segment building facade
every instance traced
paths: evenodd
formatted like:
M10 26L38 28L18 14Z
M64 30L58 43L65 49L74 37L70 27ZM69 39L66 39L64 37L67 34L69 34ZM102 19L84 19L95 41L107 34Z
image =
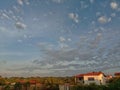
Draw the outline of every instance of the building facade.
M89 85L95 83L93 84L100 85L105 85L106 83L106 79L104 73L100 72L91 72L89 73L76 75L75 78L75 82L78 83Z

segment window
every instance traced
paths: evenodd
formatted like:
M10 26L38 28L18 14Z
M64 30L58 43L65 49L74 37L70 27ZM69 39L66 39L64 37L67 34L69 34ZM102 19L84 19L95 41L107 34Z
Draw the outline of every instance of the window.
M80 77L79 80L83 80L83 77Z
M94 81L94 77L90 77L89 76L88 81Z

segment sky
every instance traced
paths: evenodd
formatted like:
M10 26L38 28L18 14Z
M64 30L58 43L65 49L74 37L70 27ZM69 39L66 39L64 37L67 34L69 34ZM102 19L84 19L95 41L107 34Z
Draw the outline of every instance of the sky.
M21 76L25 77L32 76L72 76L76 74L89 72L94 71L103 71L104 73L108 73L112 74L115 72L120 72L120 0L0 0L0 75L8 77L15 76Z

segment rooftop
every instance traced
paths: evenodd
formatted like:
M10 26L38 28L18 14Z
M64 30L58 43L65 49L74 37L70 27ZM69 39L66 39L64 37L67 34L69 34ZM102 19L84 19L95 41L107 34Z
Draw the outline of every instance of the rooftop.
M76 75L76 77L80 77L87 76L97 76L101 74L105 74L102 72L90 72L88 73Z
M113 75L117 76L120 75L120 72L117 72Z

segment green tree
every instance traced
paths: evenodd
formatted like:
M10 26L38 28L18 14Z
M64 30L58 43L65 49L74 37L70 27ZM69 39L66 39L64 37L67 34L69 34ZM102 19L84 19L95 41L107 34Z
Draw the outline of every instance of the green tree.
M1 77L0 80L0 85L4 85L5 83L5 79Z
M114 78L110 84L108 86L109 90L120 90L120 78Z
M4 88L4 90L10 90L10 86L8 85L7 84Z
M14 90L21 90L22 88L22 84L20 82L16 82L16 84L14 86Z

